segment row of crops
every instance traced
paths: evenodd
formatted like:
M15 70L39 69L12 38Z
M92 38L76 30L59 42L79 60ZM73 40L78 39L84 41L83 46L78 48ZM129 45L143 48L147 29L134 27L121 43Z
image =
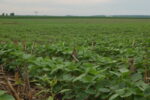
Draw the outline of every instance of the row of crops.
M114 40L109 41L105 40L90 42L88 44L88 41L84 44L77 46L72 46L67 43L48 44L42 45L31 43L27 44L23 43L0 43L0 65L8 72L12 74L19 73L19 78L15 80L15 85L23 85L28 72L29 83L31 87L38 88L38 92L31 94L37 97L41 96L43 100L47 99L48 100L149 100L150 98L150 47L150 43L148 38L144 40L139 38L132 40L126 39L119 42ZM20 98L24 98L21 95Z

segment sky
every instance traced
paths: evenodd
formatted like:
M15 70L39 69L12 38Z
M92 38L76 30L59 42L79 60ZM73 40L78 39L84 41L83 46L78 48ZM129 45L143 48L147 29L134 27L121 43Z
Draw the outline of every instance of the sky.
M13 12L18 15L61 15L80 15L84 16L89 15L150 15L150 0L0 0L0 14L4 12L6 13L10 13Z

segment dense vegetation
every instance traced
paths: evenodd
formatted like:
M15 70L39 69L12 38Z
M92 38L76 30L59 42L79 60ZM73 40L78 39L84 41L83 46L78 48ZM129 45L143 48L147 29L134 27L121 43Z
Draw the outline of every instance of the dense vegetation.
M31 88L38 88L38 93L35 93L37 97L42 95L43 100L47 99L50 100L119 100L149 100L150 96L150 26L150 19L127 19L83 18L63 18L37 19L6 19L2 18L4 19L0 19L0 64L7 72L11 72L11 74L19 73L20 77L16 80L15 85L21 85L26 83L27 73L29 77ZM21 94L20 98L23 98Z

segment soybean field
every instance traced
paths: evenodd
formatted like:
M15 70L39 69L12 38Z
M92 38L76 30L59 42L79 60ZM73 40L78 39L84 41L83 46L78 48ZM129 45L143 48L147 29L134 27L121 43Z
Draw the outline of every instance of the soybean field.
M0 100L150 100L150 19L146 18L115 18L81 17L44 17L46 18L38 17L0 17Z

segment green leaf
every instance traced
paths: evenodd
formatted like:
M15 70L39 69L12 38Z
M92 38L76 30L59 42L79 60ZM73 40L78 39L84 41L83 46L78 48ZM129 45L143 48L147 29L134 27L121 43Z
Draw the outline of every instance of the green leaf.
M119 98L119 94L115 94L113 95L108 99L111 100L115 100L118 96Z
M134 100L150 100L145 98L146 97L138 96L134 96Z
M132 89L128 88L124 88L122 89L116 90L116 93L120 95L119 96L123 97L127 97L131 96L134 92L133 93Z
M62 74L62 79L65 81L71 81L74 77L72 75L68 74L64 74L63 76Z
M46 100L53 100L55 99L51 96Z
M93 95L91 94L96 94L96 91L94 89L90 88L91 89L86 89L85 92L90 95L90 94Z
M150 85L149 87L145 89L144 93L145 97L150 97Z
M135 83L136 86L142 91L144 91L147 87L148 89L148 84L147 84L142 81L139 81Z
M64 89L59 92L60 93L64 93L70 91L72 89Z
M98 90L101 92L106 93L110 92L110 89L104 88L99 88Z
M116 93L120 95L123 95L125 92L125 88L117 90L116 89Z
M81 74L81 75L77 77L72 81L75 82L80 80L84 77L85 77L86 74Z
M125 73L130 71L126 68L121 68L118 70L122 73Z
M0 100L15 100L13 97L13 96L6 94L0 96Z
M141 80L142 80L142 75L138 73L137 73L133 75L132 75L131 79L135 82Z
M7 91L0 90L0 96L5 94L6 92Z
M119 77L121 76L121 73L113 71L111 71L109 72Z

